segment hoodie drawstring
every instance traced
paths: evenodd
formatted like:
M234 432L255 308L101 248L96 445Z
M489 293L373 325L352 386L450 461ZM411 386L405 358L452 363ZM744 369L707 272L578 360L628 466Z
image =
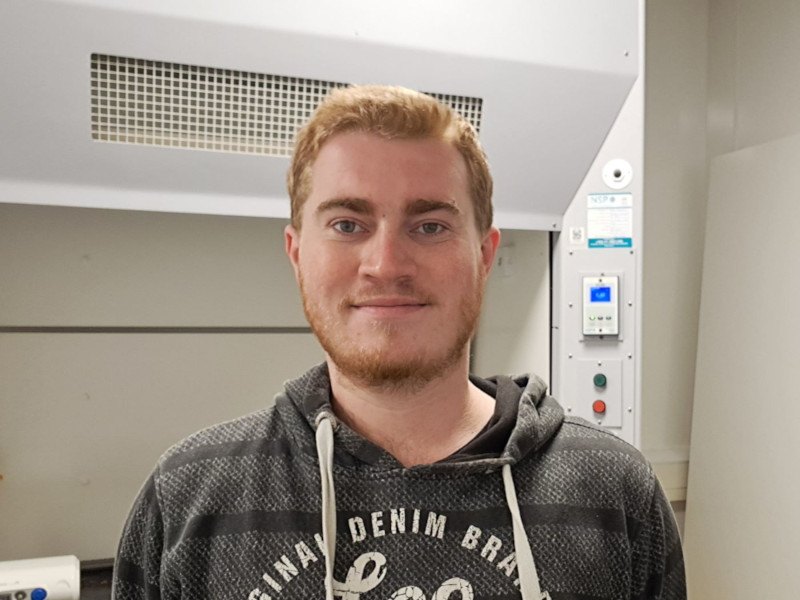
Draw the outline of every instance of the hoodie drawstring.
M551 600L548 592L542 593L532 551L523 524L519 508L510 465L506 463L502 468L502 474L506 499L512 519L513 538L520 584L520 589L523 600Z
M322 536L325 549L325 563L326 567L325 586L325 600L334 600L333 589L333 581L335 558L336 532L336 502L333 475L333 454L334 444L332 416L326 412L321 412L316 420L316 442L320 473L321 485L322 520Z
M321 483L322 509L322 536L325 549L325 563L326 567L325 586L326 600L334 600L333 589L333 574L335 559L336 529L336 504L333 474L333 451L334 447L333 424L334 417L329 412L321 412L316 419L316 441ZM512 519L513 536L522 600L551 600L548 592L542 593L534 560L521 517L510 465L506 464L502 468L502 474L506 499Z

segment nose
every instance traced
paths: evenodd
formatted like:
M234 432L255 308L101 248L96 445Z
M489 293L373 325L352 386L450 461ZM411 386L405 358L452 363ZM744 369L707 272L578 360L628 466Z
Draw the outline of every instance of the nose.
M360 266L360 274L375 279L386 281L392 281L413 278L416 273L416 263L413 253L413 242L401 232L392 231L387 228L380 228L371 238L368 243L364 245Z

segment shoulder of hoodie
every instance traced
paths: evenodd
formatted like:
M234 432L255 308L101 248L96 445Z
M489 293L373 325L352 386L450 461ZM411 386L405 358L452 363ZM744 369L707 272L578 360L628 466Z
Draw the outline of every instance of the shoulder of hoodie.
M546 454L550 451L570 451L587 456L593 456L594 460L586 462L627 464L647 479L655 481L655 475L651 464L636 447L601 426L594 424L583 418L565 415L559 401L547 394L547 387L542 379L534 375L524 375L512 377L513 381L523 389L523 399L527 398L541 414L542 406L548 402L557 407L551 418L561 421L554 429L552 436L541 450Z
M631 452L640 456L642 460L646 460L638 449L630 443L613 433L603 426L595 424L582 417L565 415L563 421L562 428L567 430L562 432L572 436L597 440L604 447L607 445L625 452Z
M634 463L638 463L652 472L652 466L639 449L602 426L594 424L584 418L572 416L564 416L563 421L558 431L554 436L553 442L562 448L595 453L605 455L609 458L616 456L624 456Z
M631 540L637 536L643 525L661 510L667 501L651 463L637 448L604 428L579 417L569 416L564 418L558 430L547 445L538 454L538 468L550 473L550 478L556 486L570 490L583 490L583 497L572 498L572 502L579 504L583 501L586 506L597 506L598 501L605 506L620 509L628 521ZM528 468L537 468L536 464Z
M280 393L275 396L273 405L255 411L245 415L206 427L186 437L169 448L162 454L157 463L157 472L160 474L190 463L202 460L250 454L261 454L272 451L280 453L296 443L296 436L292 434L291 429L303 426L295 412L285 410L285 395Z
M648 504L659 489L657 478L652 465L639 449L601 426L592 423L580 417L566 416L544 453L551 452L555 455L565 452L569 452L581 455L586 472L608 475L615 474L621 484L637 488L642 496L641 500Z

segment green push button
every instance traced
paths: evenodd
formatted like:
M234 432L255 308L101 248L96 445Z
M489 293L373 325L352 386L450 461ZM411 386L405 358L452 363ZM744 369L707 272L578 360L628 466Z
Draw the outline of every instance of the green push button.
M599 388L605 388L607 384L607 379L605 375L601 373L599 373L594 376L593 381L595 386Z

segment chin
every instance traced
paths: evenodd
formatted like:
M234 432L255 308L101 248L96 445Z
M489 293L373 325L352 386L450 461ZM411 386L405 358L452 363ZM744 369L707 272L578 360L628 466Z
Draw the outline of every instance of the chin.
M406 389L419 389L441 376L460 362L467 352L466 344L458 348L452 348L433 355L427 352L402 354L393 350L391 357L387 357L379 348L363 348L355 352L344 351L340 348L326 349L331 360L342 375L365 386L373 388Z

